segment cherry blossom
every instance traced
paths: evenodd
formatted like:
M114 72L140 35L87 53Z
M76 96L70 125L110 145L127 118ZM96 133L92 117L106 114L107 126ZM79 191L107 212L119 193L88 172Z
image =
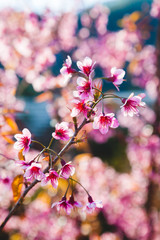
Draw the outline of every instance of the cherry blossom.
M67 202L65 195L61 200L61 201L53 203L51 207L51 208L56 207L57 211L60 212L60 210L64 210L67 214L68 216L70 214L73 207L72 206L69 202L68 204L68 200Z
M68 81L72 76L72 74L76 72L75 70L71 68L72 62L71 57L69 56L67 56L67 58L64 64L63 65L63 66L60 70L60 72L65 78L67 82L68 82Z
M68 202L68 203L72 205L72 207L76 207L81 208L82 206L82 204L81 203L74 200L74 198L73 194L72 194L69 199Z
M20 165L23 170L26 170L30 165L31 167L31 164L35 161L31 160L32 161L28 162L21 160L17 160L16 163Z
M88 78L90 74L94 71L93 69L96 62L92 63L92 59L88 57L84 57L86 58L82 61L84 62L77 61L77 65L80 70L81 70L80 72L84 73Z
M79 19L73 12L56 16L47 10L44 16L29 12L16 12L10 9L2 10L0 16L0 45L2 52L0 56L0 61L3 69L0 70L0 115L1 126L0 131L1 135L0 142L1 146L0 161L1 166L0 170L1 208L0 220L3 221L13 206L13 195L11 189L11 183L17 175L24 173L26 188L21 190L21 197L29 188L34 197L43 189L39 183L31 190L33 184L26 181L37 179L44 185L50 181L53 187L57 188L59 176L70 182L76 166L76 178L81 185L75 184L73 190L70 183L61 202L53 203L52 207L56 207L58 211L63 210L69 214L74 207L78 207L82 205L74 199L73 195L66 199L70 191L74 191L76 200L83 202L86 194L82 186L91 194L95 194L95 199L103 199L103 220L108 227L114 226L116 232L112 235L103 228L103 235L99 235L89 222L85 225L83 214L78 218L57 217L48 208L48 204L53 197L52 193L56 194L57 199L66 186L58 191L52 189L44 190L33 202L29 195L29 202L23 210L24 219L14 214L7 224L7 233L10 238L14 238L15 232L23 239L29 238L49 240L53 238L61 240L83 238L83 233L88 234L87 238L110 239L160 239L159 231L160 219L158 209L153 203L157 201L157 191L153 183L160 185L159 169L160 165L159 137L158 112L159 107L158 100L149 112L146 107L142 113L142 117L138 118L139 107L145 105L142 101L144 95L135 96L131 95L127 98L122 99L120 119L121 127L128 127L127 136L120 130L117 135L119 139L123 141L130 166L130 170L124 173L117 172L112 166L105 165L101 159L84 154L85 148L84 144L81 156L76 156L77 148L74 152L74 143L84 139L82 134L77 137L76 132L81 124L81 117L85 118L83 123L93 121L93 132L91 123L84 126L85 138L90 134L92 141L105 142L117 132L110 130L108 134L104 134L111 128L116 128L119 124L113 114L98 114L101 109L101 102L97 101L105 96L102 91L102 83L96 83L96 79L91 79L95 64L91 61L92 56L98 63L98 67L103 77L113 83L117 90L124 80L125 71L120 68L127 66L133 83L150 92L150 96L155 98L159 96L158 62L157 56L158 48L147 44L147 38L150 34L150 27L146 25L147 20L143 13L136 12L128 16L128 22L120 21L124 28L114 32L108 31L107 26L109 10L99 5L82 14ZM68 134L70 117L76 117L73 121L75 125L75 139L70 139L72 151L68 151L68 141L62 149L60 144L53 144L54 149L44 146L40 154L36 152L36 156L33 161L33 148L27 155L28 161L14 161L17 157L17 153L13 150L4 133L11 134L11 139L14 131L6 120L8 116L15 120L17 110L24 111L24 105L19 101L14 93L17 87L19 76L32 85L35 91L48 91L51 97L48 97L50 106L49 110L53 125L56 120L66 123L67 127L55 127L55 139L68 138L73 137L73 130ZM31 134L27 138L27 143L22 130L21 138L17 139L14 147L25 154L25 147L28 152L31 141ZM61 70L61 75L53 77L54 69L50 72L53 64L57 65L59 61L58 57L65 53L73 55L68 56ZM102 208L102 201L93 201L89 194L86 212L91 213L97 208ZM151 15L160 18L160 7L159 0L153 0ZM53 154L58 150L57 155L53 156L53 170L47 156L43 162L41 153ZM69 112L67 107L71 102L76 79L79 74L77 90L74 94L73 108ZM113 111L111 101L106 97L104 108L106 113ZM80 73L72 68L72 60L70 56L74 56L74 60L85 59L77 62ZM59 169L59 157L63 157L63 152L68 161L73 160L74 164L61 161L63 167ZM147 199L151 200L150 211L147 211ZM133 118L125 118L122 114L132 116L137 115ZM157 134L157 140L152 139L153 133ZM91 107L97 102L97 111ZM120 153L116 160L120 162L122 157ZM95 111L95 116L90 117L92 111ZM15 167L15 162L19 164L21 168ZM79 20L83 27L79 30ZM150 192L150 184L154 186ZM98 78L99 71L95 71ZM46 173L42 172L42 166ZM94 38L91 32L95 33ZM54 90L54 98L52 94Z
M89 80L84 79L86 78L78 77L77 80L78 87L77 88L78 91L74 91L73 93L75 97L78 97L83 100L85 99L86 101L88 100L92 100L93 98L92 84L92 80L90 77Z
M71 176L73 176L75 172L75 168L71 163L71 161L67 163L62 159L61 161L62 167L60 170L60 176L65 179L67 179Z
M71 113L71 117L75 117L79 115L81 112L87 119L88 117L88 113L90 109L91 111L91 108L87 105L85 100L81 100L75 99L72 101L74 104L74 106Z
M59 175L54 169L50 169L49 171L50 172L45 175L45 178L42 179L41 185L44 186L45 185L50 181L53 187L56 188L57 188L58 184L58 181Z
M101 114L97 117L94 118L93 127L93 129L99 129L102 134L106 134L108 131L109 127L112 128L117 128L119 125L118 120L114 117L114 113L109 113L107 114Z
M55 126L55 132L52 133L52 137L58 140L60 139L64 141L69 140L69 138L73 136L73 130L69 128L68 127L69 124L66 122L60 122L62 123L57 123Z
M160 4L159 0L153 0L150 13L151 15L152 16L156 18L160 18Z
M133 117L134 113L136 115L138 115L139 112L138 107L144 107L145 105L145 103L140 101L145 97L145 94L139 94L138 96L134 96L134 93L131 93L129 97L126 99L124 98L122 99L123 105L120 107L122 112L124 115L125 116L130 115L128 116Z
M86 205L86 210L89 214L90 213L94 212L96 208L103 208L102 201L93 201L92 197L90 195L88 198L88 203Z
M18 150L24 149L23 150L23 155L25 155L29 150L29 146L31 142L31 135L30 131L26 128L25 127L22 131L22 134L17 134L13 137L15 137L17 141L14 145L14 148Z
M25 172L24 177L29 181L33 180L34 179L38 179L36 180L41 181L45 176L45 175L41 170L42 167L40 163L35 163L34 161L31 165L31 166L28 167Z
M114 68L111 68L111 78L110 76L107 80L112 82L119 92L119 90L118 86L124 81L123 77L124 79L125 71L122 69L117 69L116 67L112 67Z

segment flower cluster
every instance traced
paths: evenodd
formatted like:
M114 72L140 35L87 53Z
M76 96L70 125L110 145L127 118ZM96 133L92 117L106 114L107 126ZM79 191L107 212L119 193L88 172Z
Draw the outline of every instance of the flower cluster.
M72 209L76 207L81 208L82 206L82 204L81 203L74 200L74 196L72 194L69 199L68 201L66 198L66 196L64 196L61 200L61 201L53 203L52 206L52 208L55 207L57 208L57 211L66 210L64 211L68 214L70 214ZM85 209L88 213L92 213L94 212L96 208L102 208L103 206L102 207L102 202L100 201L93 201L92 197L89 194L88 198L88 202L84 208L84 211Z
M40 181L42 186L45 186L49 181L55 190L58 186L58 182L59 178L64 178L62 179L68 180L73 176L75 172L75 168L70 161L66 163L62 158L60 162L61 164L61 168L57 171L52 168L49 169L48 173L45 174L42 170L42 164L39 162L35 161L36 157L35 159L29 162L23 161L17 161L17 162L21 167L24 171L24 178L25 178L27 182L32 182L30 181L36 180ZM24 155L29 151L29 145L32 143L31 134L29 130L25 128L25 129L22 130L22 134L16 134L15 137L17 141L14 145L15 149L22 150ZM73 193L70 197L68 201L66 198L66 193L64 197L62 197L61 201L53 203L52 206L52 209L55 205L58 212L62 209L68 214L70 214L72 209L76 207L82 207L81 203L74 200L74 198ZM57 124L56 127L56 131L51 135L56 138L54 139L68 140L69 138L70 132L72 137L73 133L72 130L67 128L67 123L63 122L61 124ZM89 196L88 199L88 203L86 206L86 210L88 213L92 213L95 209L96 208L102 208L102 204L98 204L98 203L93 201L91 196Z
M72 101L73 105L71 112L71 117L78 117L81 113L86 119L90 119L90 117L94 116L93 121L93 129L99 129L102 134L106 134L108 132L108 128L117 128L119 125L118 120L114 117L115 113L104 113L103 108L100 114L99 112L98 115L94 109L97 104L97 100L99 103L99 97L102 96L102 102L108 94L103 95L102 90L102 83L97 83L93 77L94 73L94 69L96 62L93 62L91 58L87 57L81 62L77 60L77 65L80 71L76 71L76 69L72 69L72 73L81 74L81 77L77 77L77 90L72 92L74 97ZM145 105L145 103L140 101L145 97L145 94L141 94L133 97L133 93L127 98L120 98L123 104L120 108L125 117L128 115L132 117L135 113L137 115L139 112L138 107L141 107ZM119 86L124 82L125 71L122 69L118 69L115 67L111 68L111 75L105 78L102 78L108 81L113 83L119 92ZM71 77L71 67L72 61L70 56L68 56L64 65L60 71L66 79ZM97 99L97 92L99 93ZM99 79L101 82L101 77Z
M76 91L73 91L72 107L70 115L73 119L73 123L65 122L63 121L55 125L55 129L52 134L52 138L47 148L40 143L43 149L36 157L28 162L25 159L25 155L29 150L31 143L35 141L32 140L30 131L26 128L22 130L22 134L16 134L15 137L17 141L13 147L23 153L23 161L16 161L24 171L24 176L25 180L28 184L34 180L40 182L43 187L50 182L53 188L57 189L58 187L60 177L68 182L68 186L65 193L60 201L52 203L52 208L56 208L58 212L63 211L71 215L72 209L82 207L82 203L74 200L74 187L69 184L74 181L80 184L86 192L88 196L88 202L84 208L86 212L93 213L96 208L102 209L102 201L93 201L93 199L85 188L76 180L72 177L75 173L75 167L73 166L71 161L67 162L64 161L61 156L62 152L71 145L79 141L77 135L83 126L89 122L92 123L92 129L98 129L102 135L106 135L110 128L118 128L119 123L113 112L107 112L104 108L104 102L107 98L114 97L120 99L122 103L121 110L124 116L130 115L128 116L138 115L139 112L138 107L142 107L146 104L141 101L145 96L143 93L135 97L133 93L127 98L123 98L111 93L102 93L102 78L94 80L94 72L95 64L90 57L86 57L82 62L78 61L77 64L79 71L76 70L71 67L72 63L71 57L69 55L60 71L64 77L64 81L69 81L73 75L78 75ZM110 76L103 79L113 83L119 92L119 86L124 82L125 70L112 67ZM67 143L60 153L56 153L51 147L52 142L54 139L62 142L68 141ZM48 155L48 161L49 163L47 169L44 169L43 164L40 159L41 155L46 152ZM71 187L72 193L68 199L68 191ZM54 165L59 159L60 161L58 167ZM80 117L84 119L81 124L79 121ZM75 131L71 128L74 124ZM56 155L55 159L52 155ZM99 105L101 101L102 105Z
M123 98L111 93L102 93L102 83L101 78L97 80L94 79L94 68L96 63L90 58L86 57L82 62L78 61L77 65L80 71L77 71L71 67L72 63L71 57L69 55L60 71L64 77L64 81L71 78L73 74L80 75L77 79L77 90L73 92L73 97L72 102L73 106L70 115L73 119L73 124L64 121L55 125L55 130L52 134L52 138L47 148L42 144L36 141L38 143L43 146L43 150L33 159L29 162L24 161L18 161L18 162L24 171L24 177L28 183L34 180L40 181L42 186L43 186L50 182L54 189L58 187L59 178L62 178L68 181L68 186L64 195L60 201L52 204L52 208L56 207L57 211L64 210L69 215L74 207L82 207L82 204L74 200L73 192L74 190L72 186L72 194L67 201L67 194L70 187L70 181L80 182L72 178L75 173L75 167L73 166L71 161L67 162L63 160L61 156L62 152L71 145L79 141L76 137L83 126L89 122L92 123L93 129L98 129L102 135L106 135L110 128L116 128L120 125L118 121L115 117L115 114L111 112L105 112L104 105L105 99L114 97L120 99L123 104L120 108L125 117L128 115L132 118L134 114L138 115L139 112L138 107L142 107L146 104L141 101L145 96L143 93L135 97L133 93L127 98ZM26 128L22 130L22 134L16 134L15 137L17 141L14 145L14 148L21 151L24 157L29 150L30 144L35 141L31 139L31 132ZM113 83L119 92L119 87L122 83L125 74L125 70L114 67L111 70L111 75L104 79ZM85 209L88 213L92 213L97 208L102 208L102 201L94 201L86 189L80 184L86 192L88 196L88 202L86 205ZM54 139L64 141L68 141L64 148L60 152L59 154L50 148ZM43 171L43 165L40 160L41 155L45 152L48 154L49 164L47 169ZM80 125L78 118L80 115L84 119ZM60 159L60 165L55 168L54 164ZM99 105L100 101L102 103L101 108ZM72 128L74 123L75 131ZM53 154L57 156L53 159Z
M77 17L74 11L55 16L48 10L42 15L38 15L29 11L16 11L10 8L1 11L0 18L0 46L2 51L0 57L1 68L0 73L0 142L1 146L0 157L0 218L1 222L7 224L4 229L6 237L35 240L40 239L47 240L54 239L79 239L83 238L104 240L123 239L160 239L159 195L160 177L160 138L159 115L160 103L156 100L160 94L158 65L159 67L159 45L147 44L152 42L151 27L147 24L152 21L146 9L150 10L150 15L158 20L160 16L160 0L153 0L150 9L145 7L145 12L135 11L118 21L120 28L115 31L107 28L110 10L103 6L97 5L86 12L84 11ZM49 142L48 146L41 145L35 146L33 135L44 127L37 124L35 131L32 135L27 128L20 131L17 124L16 115L24 110L24 101L22 93L25 81L33 86L34 91L43 93L36 97L37 101L46 101L47 109L51 118L51 123L55 128L50 135L43 131L45 138L44 143ZM145 89L150 108L143 103L144 94L132 94L124 97L123 92L119 92L129 75L132 84ZM30 193L23 209L23 218L16 213L26 194ZM63 62L62 55L69 54L58 76L56 66ZM105 164L100 158L84 153L89 145L89 152L104 155ZM105 144L93 149L93 141ZM117 140L117 145L109 149L110 142ZM58 215L64 211L67 215L72 214L73 218ZM95 208L101 211L100 217L95 219L96 215ZM17 141L12 149L14 134ZM114 229L114 233L108 233L109 229ZM92 218L85 213L93 213ZM124 66L129 74L125 75ZM19 78L23 79L18 86ZM110 82L102 87L105 81ZM112 166L105 163L113 162ZM96 226L103 226L100 230ZM103 92L106 87L108 92ZM120 124L120 129L115 131ZM83 154L77 155L82 150ZM109 153L113 150L113 156ZM123 131L123 127L128 130ZM99 199L103 201L93 201ZM20 94L21 98L16 97ZM76 65L73 60L77 61ZM18 168L15 163L19 164Z

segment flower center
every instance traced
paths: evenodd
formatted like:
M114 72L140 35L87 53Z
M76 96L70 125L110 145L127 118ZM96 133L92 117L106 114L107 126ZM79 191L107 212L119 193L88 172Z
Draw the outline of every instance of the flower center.
M115 75L114 75L110 78L112 82L116 81L117 80L117 76Z
M36 174L39 174L39 168L35 166L32 167L32 172Z
M83 86L84 91L89 92L90 90L90 82L87 82L84 87Z
M56 135L61 136L61 137L65 135L65 130L63 129L58 129L60 130L56 130Z
M74 71L71 67L67 67L67 73L69 73L67 74L74 73Z
M134 109L137 105L136 101L130 100L130 99L126 102L125 107L129 108L132 107L134 107Z
M106 125L107 124L111 124L111 118L107 116L101 116L100 118L100 122L102 126Z
M77 107L80 111L84 111L86 108L85 109L85 104L82 103L78 103Z
M48 177L49 180L54 179L58 178L57 177L54 173L50 173Z
M89 75L91 70L91 66L83 66L83 71L88 77Z
M28 137L24 137L23 140L23 142L24 146L28 146L29 145L29 141Z

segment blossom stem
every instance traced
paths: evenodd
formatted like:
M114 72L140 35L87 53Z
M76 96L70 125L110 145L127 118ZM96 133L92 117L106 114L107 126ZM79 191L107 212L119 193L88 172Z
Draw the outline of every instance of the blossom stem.
M105 97L101 97L93 104L92 109L94 109L94 107Z
M58 156L59 158L58 153L56 153L53 149L47 148L47 150L53 153L57 156Z
M70 184L69 179L68 182L68 186L64 195L65 198L68 191Z
M73 117L73 119L75 130L77 130L77 118L75 117Z
M102 114L105 115L104 110L104 102L102 98Z
M88 80L88 75L87 77L84 73L80 72L77 72L77 71L73 73L71 73L75 76L76 76L84 78Z
M98 77L94 79L94 81L100 79L104 80L108 80L108 78L106 77Z
M44 148L46 148L43 144L36 140L30 140L34 143L36 143L40 145Z
M47 148L48 149L49 149L54 139L52 136L52 139L51 139L49 144Z
M42 148L42 150L39 154L35 155L37 156L33 158L33 162L37 157L37 161L38 161L41 155L46 149L45 147L43 150Z
M105 93L104 96L104 98L118 98L122 100L122 97L120 97L117 95L110 93ZM109 97L106 96L111 96Z
M52 158L50 153L49 156L50 167L52 170Z
M103 92L97 88L95 87L92 88L100 92L102 96L104 96Z
M88 196L90 196L89 192L86 190L86 189L81 183L74 179L70 177L69 179L76 182L77 183L84 189Z

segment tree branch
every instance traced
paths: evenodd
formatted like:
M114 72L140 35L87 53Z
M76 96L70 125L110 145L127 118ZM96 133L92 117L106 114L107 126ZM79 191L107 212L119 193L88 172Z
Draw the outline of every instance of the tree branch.
M34 180L24 191L19 199L16 203L15 205L8 214L5 219L0 226L0 231L2 231L2 230L8 221L13 215L17 209L21 204L24 198L31 189L39 182L38 180ZM87 119L84 119L82 123L80 125L75 131L73 136L72 137L67 143L61 150L54 159L53 162L54 165L58 160L60 156L61 157L69 148L74 142L74 139L78 133L83 127L86 123L87 125ZM45 169L44 169L43 173L47 173L49 170L50 166L49 166Z

